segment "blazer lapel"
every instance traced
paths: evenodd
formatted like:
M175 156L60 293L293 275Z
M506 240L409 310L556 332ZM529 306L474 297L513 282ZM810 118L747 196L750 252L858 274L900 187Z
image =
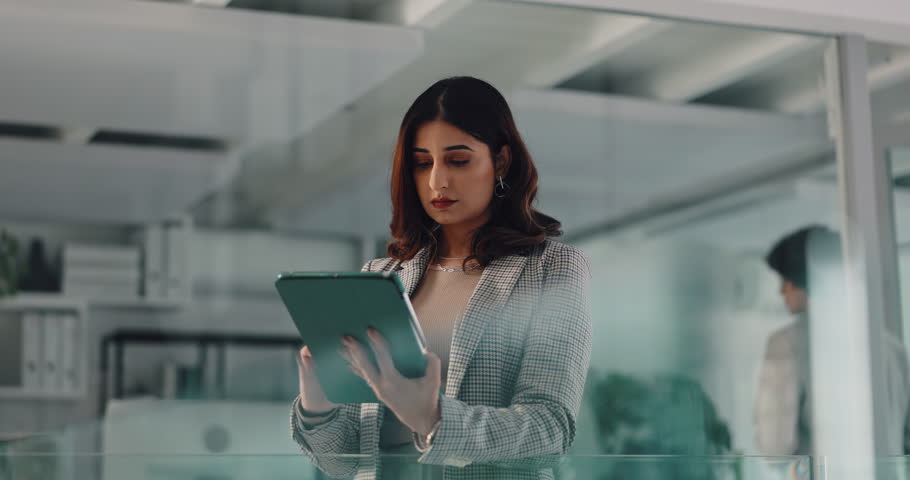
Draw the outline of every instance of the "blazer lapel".
M424 247L417 252L414 257L401 263L395 268L400 277L408 297L413 295L426 269L429 259L429 247Z
M461 322L457 324L453 335L445 394L451 398L456 398L467 368L488 322L498 317L527 262L528 257L521 255L511 255L493 260L483 271L477 286L470 299Z

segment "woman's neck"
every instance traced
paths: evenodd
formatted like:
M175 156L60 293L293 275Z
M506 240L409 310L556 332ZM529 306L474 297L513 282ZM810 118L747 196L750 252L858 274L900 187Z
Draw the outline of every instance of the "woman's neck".
M473 249L473 244L476 233L490 220L491 215L488 209L484 214L467 221L454 224L440 225L440 234L438 238L438 247L436 251L437 259L443 262L463 262L462 257L468 257L474 254ZM443 260L438 258L441 257L446 257L460 260Z
M473 251L474 227L468 227L452 225L445 225L441 227L441 233L437 250L437 258L442 257L461 259L471 256Z

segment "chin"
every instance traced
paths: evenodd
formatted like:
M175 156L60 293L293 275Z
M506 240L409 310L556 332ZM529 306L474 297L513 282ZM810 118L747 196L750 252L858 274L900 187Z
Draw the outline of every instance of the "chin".
M434 218L434 219L438 224L443 225L450 225L459 223L459 221L458 220L454 220L451 218Z

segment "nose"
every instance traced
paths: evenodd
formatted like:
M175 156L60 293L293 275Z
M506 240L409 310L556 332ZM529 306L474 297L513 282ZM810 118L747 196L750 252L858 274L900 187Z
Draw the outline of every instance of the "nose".
M448 188L448 176L446 168L442 166L438 166L439 162L435 162L430 173L429 182L430 189L436 192L441 192L443 188Z

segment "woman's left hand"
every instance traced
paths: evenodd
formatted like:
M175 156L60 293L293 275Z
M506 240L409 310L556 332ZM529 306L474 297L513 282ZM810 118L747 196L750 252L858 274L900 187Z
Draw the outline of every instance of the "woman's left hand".
M375 356L378 369L371 360L368 351L354 337L346 336L343 341L345 347L342 352L349 362L351 370L366 381L373 390L379 400L392 410L401 422L419 435L423 436L427 435L440 418L439 401L439 390L441 382L441 370L439 357L431 352L426 353L427 366L424 376L420 378L408 378L401 375L394 365L387 343L380 333L371 327L367 333L370 346Z

